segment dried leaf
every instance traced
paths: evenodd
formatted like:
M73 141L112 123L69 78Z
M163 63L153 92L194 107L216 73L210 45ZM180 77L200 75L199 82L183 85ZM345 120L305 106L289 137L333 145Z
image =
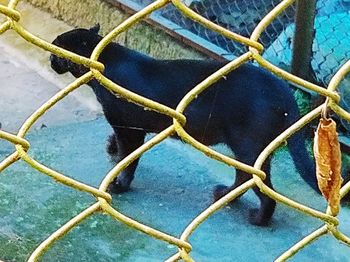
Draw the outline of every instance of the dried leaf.
M316 163L316 174L319 188L322 194L328 202L332 215L336 216L339 212L340 202L340 188L342 183L341 170L341 156L340 145L338 139L338 135L336 131L336 123L331 119L320 119L319 125L315 134L314 143L314 152Z

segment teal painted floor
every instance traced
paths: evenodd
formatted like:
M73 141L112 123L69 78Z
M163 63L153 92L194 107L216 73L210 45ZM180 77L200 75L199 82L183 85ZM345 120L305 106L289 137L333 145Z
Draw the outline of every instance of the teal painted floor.
M122 195L113 195L113 205L119 210L141 222L179 237L188 223L211 203L212 188L219 183L229 184L233 178L233 169L209 159L180 142L168 139L144 155L141 159L131 191ZM48 177L35 171L23 162L18 162L0 174L0 258L6 261L25 261L38 244L71 218L93 203L95 199L88 194L77 191L57 183ZM257 206L257 199L253 193L249 192L237 202L221 210L200 226L190 239L194 250L191 254L196 261L204 262L219 261L272 261L281 253L298 240L320 226L321 222L279 204L270 227L261 228L250 225L247 221L248 209ZM153 239L122 224L105 215L96 214L81 224L60 240L42 257L42 261L163 261L176 252L176 248L166 243ZM100 118L96 120L36 130L27 135L31 144L30 155L40 162L71 177L93 186L98 186L103 177L112 167L105 152L106 138L111 131L104 119ZM289 156L284 150L280 150L273 162L273 181L276 189L295 199L321 210L325 207L324 201L304 184L295 172ZM329 236L320 239L296 255L291 261L349 261L350 249ZM344 207L340 213L341 227L344 233L350 234L350 207ZM0 141L0 160L13 151L13 146L4 141Z

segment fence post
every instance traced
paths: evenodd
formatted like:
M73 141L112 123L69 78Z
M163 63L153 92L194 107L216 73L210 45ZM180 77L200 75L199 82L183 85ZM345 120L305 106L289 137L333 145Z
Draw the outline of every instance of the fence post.
M300 77L306 80L314 82L315 80L314 73L311 67L312 51L312 45L314 37L314 22L316 14L316 0L296 0L297 5L295 27L295 32L293 44L293 51L292 60L291 73Z

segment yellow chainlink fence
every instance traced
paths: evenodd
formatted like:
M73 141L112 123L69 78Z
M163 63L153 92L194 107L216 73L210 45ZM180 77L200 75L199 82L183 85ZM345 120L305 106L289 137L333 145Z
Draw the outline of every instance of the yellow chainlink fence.
M321 212L288 198L266 186L264 182L266 175L261 169L263 163L273 151L279 147L285 140L315 118L319 117L323 109L327 107L331 109L344 119L350 121L350 114L338 105L340 98L336 90L342 80L350 70L350 61L344 64L332 78L326 89L297 77L271 64L261 56L264 48L258 41L260 35L273 20L289 6L293 4L294 0L284 0L266 15L256 27L250 38L243 37L219 26L195 13L179 0L157 0L129 18L119 25L102 39L95 49L90 58L85 58L51 44L27 31L21 24L21 13L16 10L19 0L11 0L7 6L0 4L0 12L7 17L7 21L0 25L0 34L8 30L13 30L30 43L50 52L91 68L89 72L77 79L59 92L34 112L23 124L16 135L0 130L0 139L4 139L14 144L17 150L0 163L0 172L20 159L42 173L67 186L93 195L97 199L95 203L73 218L42 242L30 256L29 261L35 261L60 238L82 221L98 212L102 212L125 224L150 236L177 246L179 251L166 261L194 261L190 254L192 248L187 239L196 229L207 218L252 187L258 186L261 191L273 199L303 213L323 221L324 225L305 237L278 257L275 261L283 261L291 257L304 247L324 235L331 234L341 242L350 246L350 238L338 230L339 220L331 214L328 207L325 212ZM30 144L25 138L28 131L35 122L39 118L59 101L76 89L94 78L106 88L131 102L168 116L173 119L173 124L151 139L121 161L107 174L98 188L92 187L64 175L45 166L29 156L27 152L30 148ZM153 12L171 3L186 16L219 33L228 38L243 44L249 47L249 51L230 62L193 88L181 101L175 109L170 108L129 91L113 82L103 75L104 65L97 61L99 56L105 47L117 36ZM189 104L207 88L231 71L250 60L254 60L261 66L267 69L274 74L298 85L314 91L327 98L325 103L307 114L273 140L261 153L253 166L249 166L215 151L198 142L183 129L187 119L182 113ZM111 205L112 197L107 191L108 185L133 161L140 157L143 153L175 133L188 143L210 157L251 174L252 178L210 206L195 218L184 230L180 237L175 237L143 224L123 214ZM350 181L339 191L342 198L350 191Z

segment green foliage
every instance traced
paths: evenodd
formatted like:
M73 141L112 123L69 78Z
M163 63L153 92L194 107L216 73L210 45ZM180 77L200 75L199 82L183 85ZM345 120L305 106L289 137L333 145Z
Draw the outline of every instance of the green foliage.
M295 93L294 91L294 96L298 105L300 113L302 116L306 114L312 110L309 97L307 93L304 91L300 89L296 89Z

